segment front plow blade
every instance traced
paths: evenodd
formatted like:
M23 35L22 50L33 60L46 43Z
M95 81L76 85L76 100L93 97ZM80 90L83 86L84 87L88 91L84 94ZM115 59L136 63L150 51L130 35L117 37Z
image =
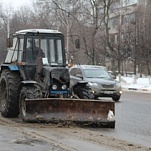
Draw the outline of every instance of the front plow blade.
M42 98L40 99L27 99L25 100L26 106L26 110L25 117L22 119L26 122L44 122L49 123L49 122L53 123L66 122L72 122L77 124L88 125L92 125L102 127L107 127L114 128L115 124L115 120L113 116L113 119L109 114L110 111L114 114L115 107L114 105L114 101L104 100L95 100L77 99L57 98Z

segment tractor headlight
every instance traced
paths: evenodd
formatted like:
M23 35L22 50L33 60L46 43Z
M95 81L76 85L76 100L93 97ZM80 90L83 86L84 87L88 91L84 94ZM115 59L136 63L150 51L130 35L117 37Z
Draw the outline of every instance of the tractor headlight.
M54 90L56 90L57 89L57 85L53 85L52 88Z
M66 85L62 85L62 89L64 90L68 88L67 87Z

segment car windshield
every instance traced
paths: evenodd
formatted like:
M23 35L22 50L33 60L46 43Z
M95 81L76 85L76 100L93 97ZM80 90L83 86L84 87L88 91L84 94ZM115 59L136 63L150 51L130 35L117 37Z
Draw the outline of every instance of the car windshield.
M106 70L99 68L95 68L91 69L84 69L84 74L86 78L100 78L107 79L111 79L111 77Z

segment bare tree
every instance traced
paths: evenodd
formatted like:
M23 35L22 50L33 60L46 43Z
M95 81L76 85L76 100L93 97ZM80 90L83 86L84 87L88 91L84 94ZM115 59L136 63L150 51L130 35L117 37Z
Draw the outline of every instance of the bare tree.
M121 64L123 57L121 57L123 54L122 49L123 51L123 43L122 45L123 41L120 39L122 39L121 35L122 29L120 21L120 16L120 12L117 12L117 6L118 6L120 2L118 1L111 0L105 1L107 0L103 0L104 19L105 30L106 40L106 44L107 48L108 48L106 52L111 59L112 63L112 65L111 69L114 73L114 75L117 68L120 74ZM118 19L116 24L117 26L117 31L118 31L116 35L117 37L115 41L115 35L113 35L114 36L114 40L112 42L112 35L111 35L109 31L110 30L109 23L110 19L111 19L110 15L112 12L113 14L116 8L116 12L119 13L119 15L116 16L119 17L119 19ZM117 63L117 67L116 66Z
M139 17L135 19L138 23L137 29L138 31L138 35L137 40L138 38L139 55L139 57L140 55L138 64L139 66L140 71L142 68L140 67L145 66L147 67L147 74L150 75L151 73L150 69L150 65L151 61L150 62L151 52L151 43L150 45L151 37L151 23L150 18L151 12L150 14L151 5L150 1L145 1L144 5L143 6L139 6L138 12L137 12Z
M7 8L7 11L4 9L2 4L0 4L0 35L1 33L0 40L0 49L1 47L0 51L1 55L0 56L0 62L1 64L2 60L3 62L6 55L7 51L6 43L6 39L9 33L8 25L10 20L11 9Z

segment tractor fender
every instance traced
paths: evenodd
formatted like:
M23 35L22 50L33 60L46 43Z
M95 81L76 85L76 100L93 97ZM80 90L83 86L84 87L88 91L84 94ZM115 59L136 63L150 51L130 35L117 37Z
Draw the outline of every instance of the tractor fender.
M10 64L2 64L0 67L0 76L2 72L2 71L6 69L10 70L9 71L21 74L21 76L23 79L27 79L26 78L24 71L22 70L21 69L19 66Z
M0 72L2 72L3 69L9 69L11 71L19 71L19 67L16 65L6 64L2 64L0 68Z
M16 72L17 71L18 73L19 69L17 65L3 64L1 64L0 67L0 77L2 72L4 69L7 69L11 71L15 71Z
M29 81L22 81L19 86L18 91L20 92L22 88L22 87L26 85L26 86L29 85L27 86L39 85L36 81L31 80Z
M88 82L86 81L79 81L69 89L71 89L71 92L73 92L77 87L88 88L87 85Z
M83 87L84 86L86 86L88 82L86 81L79 81L73 86L79 86L79 85Z

